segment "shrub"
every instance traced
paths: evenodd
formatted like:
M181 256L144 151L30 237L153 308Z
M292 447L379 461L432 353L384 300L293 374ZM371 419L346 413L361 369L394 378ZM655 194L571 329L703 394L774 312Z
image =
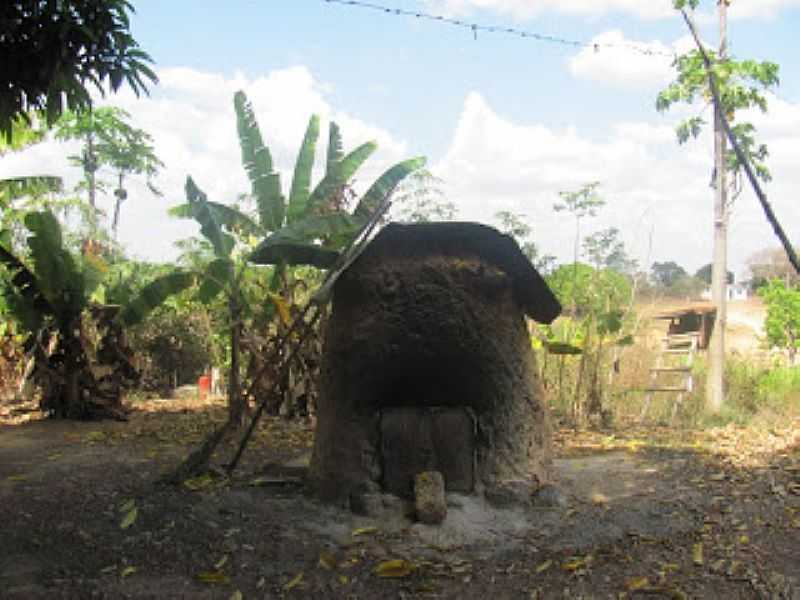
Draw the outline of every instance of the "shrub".
M212 332L208 317L203 311L195 312L180 310L170 307L163 307L155 312L144 322L129 332L129 342L135 354L137 367L141 375L140 385L143 391L167 396L175 387L196 382L198 377L212 364L211 340Z

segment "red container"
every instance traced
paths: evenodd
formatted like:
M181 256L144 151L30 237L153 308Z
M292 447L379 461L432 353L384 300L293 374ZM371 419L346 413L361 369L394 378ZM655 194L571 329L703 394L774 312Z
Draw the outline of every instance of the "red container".
M210 393L211 383L211 375L206 374L199 377L198 382L198 394L201 399L207 398Z

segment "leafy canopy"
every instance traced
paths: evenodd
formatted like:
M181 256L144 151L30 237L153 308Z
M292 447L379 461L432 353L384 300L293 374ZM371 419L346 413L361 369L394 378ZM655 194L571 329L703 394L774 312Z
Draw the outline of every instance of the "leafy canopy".
M150 66L152 59L139 46L130 33L129 15L134 9L129 0L4 0L0 5L0 53L3 57L3 68L0 72L0 133L10 138L13 133L13 122L18 119L28 120L30 111L41 110L48 125L53 124L65 109L84 111L91 107L90 85L103 95L107 87L116 92L125 82L138 95L146 93L148 83L157 83L157 78Z
M711 74L716 84L725 116L731 124L733 133L746 155L753 165L758 177L767 182L772 178L765 162L769 152L766 145L756 143L754 126L746 122L734 123L737 110L757 109L766 113L768 106L764 91L779 85L779 65L769 61L739 60L729 57L720 60L717 52L705 50L712 62ZM656 109L663 113L679 103L692 104L703 101L701 113L687 118L680 122L676 129L678 140L681 145L692 138L698 137L706 123L703 114L707 105L711 102L711 93L705 64L701 51L696 49L676 58L674 65L676 72L676 79L657 95ZM735 174L742 168L735 153L729 150L726 157L727 169ZM675 9L696 8L698 0L674 0Z
M758 293L765 303L767 308L767 315L765 321L765 328L769 345L787 350L793 360L800 345L800 288L793 286L788 286L781 279L774 279L767 285L759 289Z

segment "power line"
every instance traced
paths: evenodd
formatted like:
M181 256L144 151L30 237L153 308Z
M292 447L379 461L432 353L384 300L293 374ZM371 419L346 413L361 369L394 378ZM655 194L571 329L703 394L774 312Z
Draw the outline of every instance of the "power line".
M376 11L391 16L413 17L419 19L442 23L471 31L475 40L480 32L509 35L545 43L549 43L578 48L587 48L598 52L603 49L620 49L637 53L647 56L655 56L676 58L677 54L653 49L641 45L626 43L594 43L560 37L512 27L482 24L446 16L411 10L398 8L360 0L322 0L327 3L336 4Z

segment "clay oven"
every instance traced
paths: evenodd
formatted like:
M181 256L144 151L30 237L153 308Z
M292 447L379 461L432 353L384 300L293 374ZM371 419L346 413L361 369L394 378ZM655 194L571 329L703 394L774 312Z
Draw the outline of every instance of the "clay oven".
M560 304L513 239L490 227L473 223L432 223L386 226L335 284L332 311L327 326L317 412L317 431L310 473L324 499L343 500L360 490L379 490L409 497L415 474L433 469L443 474L447 491L489 494L508 487L529 489L548 480L551 458L548 415L537 376L524 315L548 324L560 313Z

